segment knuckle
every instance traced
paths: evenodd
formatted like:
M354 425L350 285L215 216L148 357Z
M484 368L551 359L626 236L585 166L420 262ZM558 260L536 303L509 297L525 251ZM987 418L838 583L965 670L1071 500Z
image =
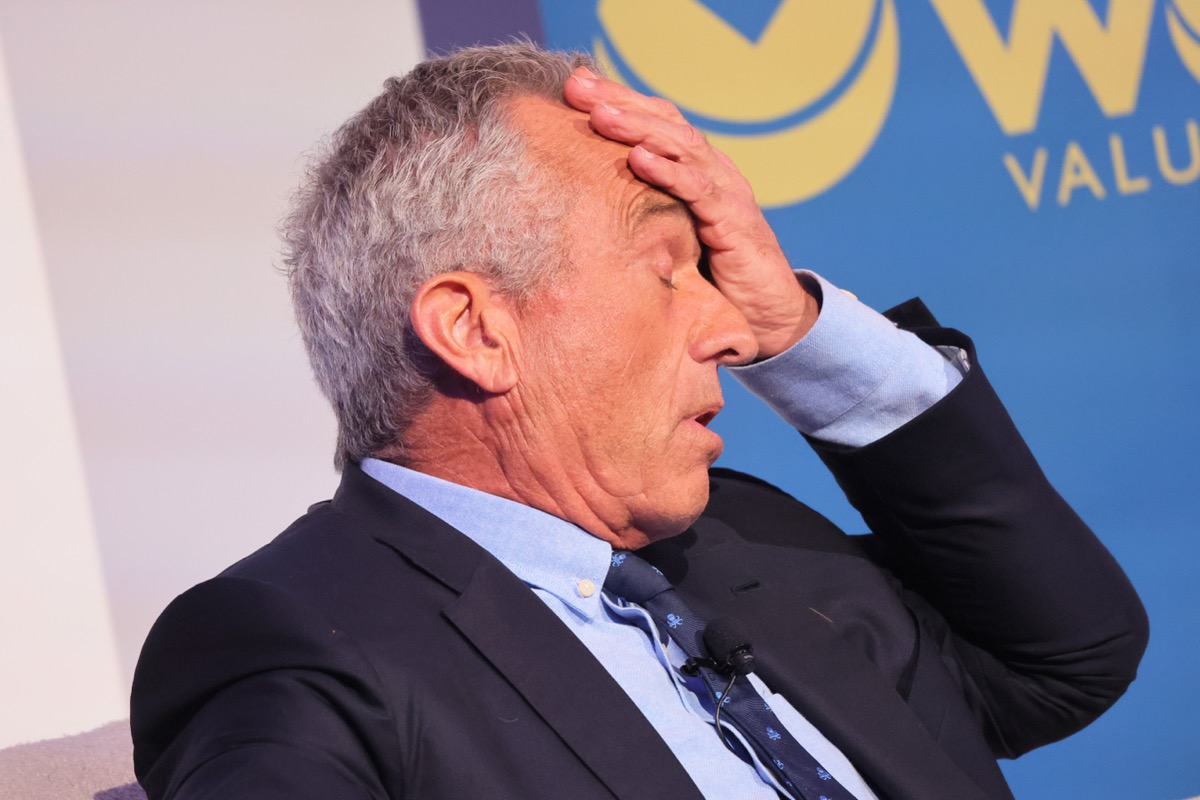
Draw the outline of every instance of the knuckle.
M682 127L682 137L684 145L690 149L695 149L707 146L707 141L702 133L693 126L687 125Z
M673 119L681 119L682 115L673 103L661 97L649 97L651 111L657 115Z

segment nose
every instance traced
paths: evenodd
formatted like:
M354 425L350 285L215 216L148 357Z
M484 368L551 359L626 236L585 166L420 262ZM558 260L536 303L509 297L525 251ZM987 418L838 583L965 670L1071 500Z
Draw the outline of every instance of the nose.
M701 278L701 304L697 311L691 348L691 356L698 362L713 361L721 365L730 366L748 363L756 357L758 350L757 342L745 317L714 285Z

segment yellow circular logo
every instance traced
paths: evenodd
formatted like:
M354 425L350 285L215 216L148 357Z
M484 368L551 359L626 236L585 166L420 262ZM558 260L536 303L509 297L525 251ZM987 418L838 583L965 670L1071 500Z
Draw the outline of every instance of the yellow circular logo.
M812 198L837 184L865 157L887 118L895 88L899 61L899 37L893 0L781 0L760 26L733 25L701 0L600 0L598 14L602 32L594 40L594 53L609 75L637 89L670 99L714 145L728 154L750 180L762 206L784 206Z
M1200 82L1200 0L1172 0L1166 10L1169 32L1175 47L1184 65L1196 80Z

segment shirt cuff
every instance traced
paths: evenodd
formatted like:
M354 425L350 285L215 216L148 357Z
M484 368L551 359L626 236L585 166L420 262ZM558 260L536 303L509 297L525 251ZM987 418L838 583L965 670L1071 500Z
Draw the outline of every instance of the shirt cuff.
M750 365L730 368L730 374L795 428L808 435L833 444L863 446L882 438L925 411L951 391L962 379L959 365L909 332L899 330L889 320L810 271L797 271L797 277L810 288L819 287L821 309L818 319L806 336L783 353Z

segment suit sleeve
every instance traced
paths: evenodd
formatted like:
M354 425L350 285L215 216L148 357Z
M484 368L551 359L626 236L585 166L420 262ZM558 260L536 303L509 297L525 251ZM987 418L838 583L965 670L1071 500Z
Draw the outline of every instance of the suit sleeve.
M964 381L936 405L886 437L861 448L841 447L809 440L863 516L910 594L909 606L938 643L942 657L959 678L996 755L1012 757L1081 729L1118 699L1133 679L1149 633L1144 609L1122 570L1085 524L1050 485L978 365L969 338L946 328L916 330L929 344L963 347L973 366Z
M212 580L187 592L170 605L149 634L135 675L131 719L135 750L135 772L150 797L195 800L202 798L387 798L380 782L393 774L400 750L393 718L380 700L373 671L348 636L285 590L259 581L226 577Z

